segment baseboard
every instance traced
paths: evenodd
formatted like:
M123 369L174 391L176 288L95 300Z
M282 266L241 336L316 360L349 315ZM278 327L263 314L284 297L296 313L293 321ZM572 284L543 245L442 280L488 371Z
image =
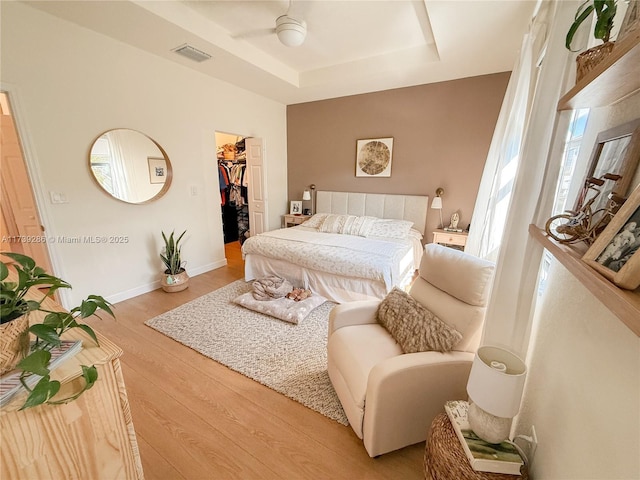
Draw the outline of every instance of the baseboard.
M105 297L106 300L113 304L147 293L148 293L161 287L160 280L157 281ZM193 268L188 268L187 272L190 277L194 277L212 270L226 266L227 262L226 258L222 259L222 260L205 265Z

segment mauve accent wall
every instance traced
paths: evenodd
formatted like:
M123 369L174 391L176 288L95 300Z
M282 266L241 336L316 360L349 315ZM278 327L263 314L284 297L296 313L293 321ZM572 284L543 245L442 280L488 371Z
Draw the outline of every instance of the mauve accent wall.
M438 186L444 188L442 219L448 226L451 214L457 210L460 214L460 225L465 228L470 222L485 161L509 78L510 72L495 74L340 98L287 106L288 196L289 200L301 200L304 189L313 183L321 190L427 195L432 199ZM361 139L394 137L391 177L364 178L355 176L356 140ZM429 209L425 242L432 242L431 231L439 226L438 211ZM304 208L310 208L310 202L304 202Z

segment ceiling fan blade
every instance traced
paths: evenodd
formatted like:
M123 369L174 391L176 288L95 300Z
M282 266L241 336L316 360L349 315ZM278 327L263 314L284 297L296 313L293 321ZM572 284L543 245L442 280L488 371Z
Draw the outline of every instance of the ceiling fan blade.
M276 33L276 28L264 28L262 29L257 29L239 33L231 36L236 39L244 39L260 37L265 36Z

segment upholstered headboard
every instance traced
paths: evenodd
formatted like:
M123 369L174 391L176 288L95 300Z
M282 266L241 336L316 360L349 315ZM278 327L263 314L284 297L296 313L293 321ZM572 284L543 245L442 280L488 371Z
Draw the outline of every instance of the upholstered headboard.
M346 214L360 216L372 216L380 218L409 220L414 223L414 228L424 234L427 214L429 197L424 196L345 192L317 191L315 212L323 213Z

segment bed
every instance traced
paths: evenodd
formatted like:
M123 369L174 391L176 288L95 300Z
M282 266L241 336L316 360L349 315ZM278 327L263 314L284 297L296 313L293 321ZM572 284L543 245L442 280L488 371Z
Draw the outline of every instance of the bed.
M394 287L407 285L419 265L423 249L422 238L424 234L428 207L428 197L424 196L318 191L316 198L316 213L309 221L297 226L267 232L248 238L241 247L245 263L245 280L249 281L272 275L277 275L290 281L293 285L311 289L315 293L339 303L357 300L383 298Z

